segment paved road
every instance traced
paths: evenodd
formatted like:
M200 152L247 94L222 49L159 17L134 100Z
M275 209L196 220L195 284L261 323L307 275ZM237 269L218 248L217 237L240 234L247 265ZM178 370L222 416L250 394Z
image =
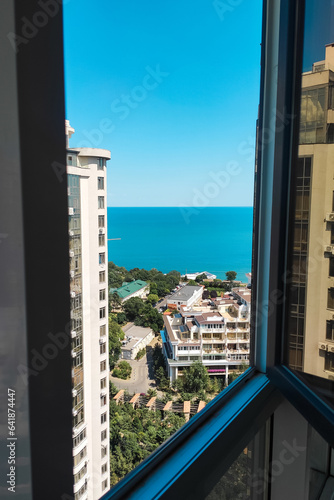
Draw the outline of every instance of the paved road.
M146 393L149 388L155 388L155 382L153 376L152 360L151 353L149 352L140 360L126 360L132 367L132 371L131 378L127 380L124 380L110 376L110 379L118 389L124 389L128 390L130 394L133 393Z

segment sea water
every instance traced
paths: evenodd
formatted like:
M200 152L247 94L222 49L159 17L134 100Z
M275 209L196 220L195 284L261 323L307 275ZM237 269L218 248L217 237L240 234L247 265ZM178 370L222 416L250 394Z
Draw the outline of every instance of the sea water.
M108 241L108 260L119 266L123 266L129 270L135 267L149 269L155 268L165 273L175 269L182 274L206 271L215 274L218 278L225 279L225 271L237 271L237 279L245 281L245 273L251 272L252 229L253 207L211 207L190 209L184 209L177 207L108 207L108 239L120 238L122 239Z

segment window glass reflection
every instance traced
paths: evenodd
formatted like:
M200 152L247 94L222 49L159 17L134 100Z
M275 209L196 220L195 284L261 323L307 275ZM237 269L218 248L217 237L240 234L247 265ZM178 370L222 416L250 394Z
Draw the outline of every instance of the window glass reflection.
M289 221L293 226L293 235L290 244L290 263L287 275L288 288L287 319L288 343L288 363L291 368L333 381L334 341L332 326L334 319L334 146L333 84L334 80L334 28L333 23L334 5L328 0L321 2L306 0L303 66L301 82L301 96L298 158L292 169L292 205L293 214Z

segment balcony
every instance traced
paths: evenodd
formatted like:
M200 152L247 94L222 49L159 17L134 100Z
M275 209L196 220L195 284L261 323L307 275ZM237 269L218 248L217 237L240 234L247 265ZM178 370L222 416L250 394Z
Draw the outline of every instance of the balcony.
M203 349L203 354L224 354L223 358L227 357L226 356L225 349Z
M325 257L331 255L333 255L334 253L334 245L325 245L324 248Z

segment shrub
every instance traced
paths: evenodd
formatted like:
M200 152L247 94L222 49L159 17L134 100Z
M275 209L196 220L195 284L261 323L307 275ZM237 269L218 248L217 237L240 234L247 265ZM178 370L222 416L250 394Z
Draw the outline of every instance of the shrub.
M135 358L136 360L140 360L146 353L146 349L144 348L140 350L139 350Z
M127 379L131 376L132 369L130 365L125 361L121 361L116 367L113 371L113 376L119 378L126 380Z

